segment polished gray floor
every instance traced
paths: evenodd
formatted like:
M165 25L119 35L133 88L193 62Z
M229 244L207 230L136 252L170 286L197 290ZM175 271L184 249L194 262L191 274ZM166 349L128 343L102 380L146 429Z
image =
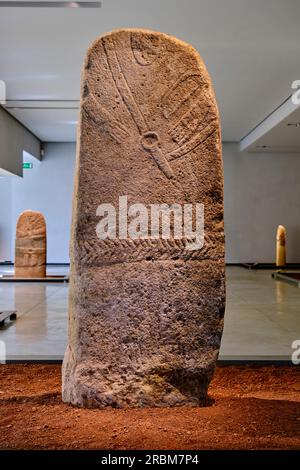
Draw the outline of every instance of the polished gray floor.
M300 338L300 289L280 281L274 281L271 277L271 271L250 271L240 267L227 267L227 300L224 331L220 359L283 359L290 360L292 351L292 342ZM0 310L17 309L19 318L14 322L7 322L0 330L0 346L6 349L6 356L8 360L17 359L23 360L30 359L62 359L67 339L67 305L68 285L55 283L0 283ZM48 267L48 274L65 274L68 269L63 267ZM10 272L12 268L1 266L0 273Z

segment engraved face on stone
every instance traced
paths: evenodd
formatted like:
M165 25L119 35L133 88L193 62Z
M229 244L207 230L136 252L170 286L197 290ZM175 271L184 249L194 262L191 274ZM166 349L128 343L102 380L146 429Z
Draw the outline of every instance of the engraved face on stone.
M218 354L223 325L225 295L224 272L223 187L219 117L209 76L199 55L190 45L164 34L141 30L120 30L99 38L88 50L82 80L81 107L71 244L71 289L69 305L70 334L63 370L63 400L84 406L121 406L197 404L205 398ZM181 207L186 204L203 204L205 216L204 244L193 250L188 249L186 240L176 238L173 233L168 239L161 236L150 240L141 229L141 237L130 237L121 224L120 210L116 219L116 226L110 233L118 233L117 238L99 239L97 228L102 213L98 206L117 208L121 199L140 207L154 204Z
M45 220L42 214L38 212L27 210L21 214L17 222L15 252L15 277L22 277L31 278L38 277L46 277L46 225Z

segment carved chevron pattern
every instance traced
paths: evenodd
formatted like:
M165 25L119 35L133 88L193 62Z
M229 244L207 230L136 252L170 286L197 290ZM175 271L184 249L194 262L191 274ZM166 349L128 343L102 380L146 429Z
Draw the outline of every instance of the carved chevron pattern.
M177 240L173 239L167 240L162 239L154 240L155 239L121 240L118 239L114 240L109 239L103 240L78 242L77 246L77 250L79 254L79 261L81 265L88 266L102 265L123 262L131 262L148 259L158 260L169 259L182 259L187 260L213 258L218 258L222 256L218 252L217 246L221 234L217 234L218 242L213 240L206 236L204 246L198 250L191 250L186 248L186 240L182 239Z

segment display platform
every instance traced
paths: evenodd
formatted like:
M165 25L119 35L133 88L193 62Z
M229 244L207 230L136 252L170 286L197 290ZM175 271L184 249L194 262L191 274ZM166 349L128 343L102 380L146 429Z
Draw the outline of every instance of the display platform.
M283 281L295 286L296 287L300 288L300 272L289 272L280 270L272 274L272 277L276 280L278 280Z
M69 281L69 276L61 275L50 275L43 278L28 278L16 277L12 275L2 275L4 274L0 275L0 282L37 282L41 283L46 282L46 283L53 282L58 283L56 282L68 283Z
M238 265L247 269L255 270L259 270L272 269L272 270L276 269L280 270L291 269L300 270L300 264L298 263L288 263L283 266L278 266L274 263L241 263Z
M17 312L15 311L1 311L0 309L0 327L2 327L3 326L6 319L8 319L12 321L17 319Z

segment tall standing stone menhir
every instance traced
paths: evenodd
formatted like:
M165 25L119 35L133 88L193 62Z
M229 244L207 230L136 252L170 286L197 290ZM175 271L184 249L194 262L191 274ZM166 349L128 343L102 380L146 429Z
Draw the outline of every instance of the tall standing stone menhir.
M185 43L165 34L141 30L120 30L104 36L94 42L87 53L82 81L81 106L71 245L71 283L69 303L69 343L63 364L63 401L83 406L162 406L200 403L205 399L218 355L222 333L225 302L223 212L223 180L218 112L209 76L201 59L195 50ZM203 203L205 207L205 242L202 248L189 251L184 240L171 239L99 240L95 231L100 218L95 214L99 205L107 202L118 208L119 196L128 195L128 203L157 204L187 204Z

